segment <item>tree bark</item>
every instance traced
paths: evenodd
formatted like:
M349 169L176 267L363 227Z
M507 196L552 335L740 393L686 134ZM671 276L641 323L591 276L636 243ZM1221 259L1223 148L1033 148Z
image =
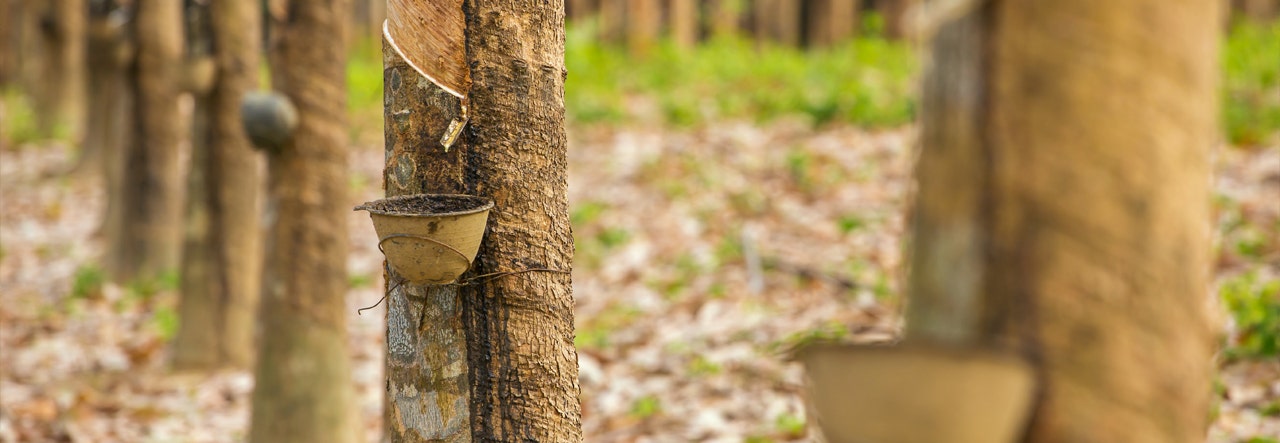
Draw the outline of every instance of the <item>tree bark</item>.
M700 30L700 13L699 2L692 0L668 0L669 24L671 39L678 47L686 49L692 48L697 44Z
M181 3L165 0L139 0L134 3L136 10L133 29L137 51L130 68L131 89L137 94L132 104L133 122L132 139L125 149L120 192L113 197L119 202L118 222L107 221L110 229L106 265L114 279L121 282L154 278L176 269L181 235L181 205L183 189L180 179L179 150L182 128L178 103L180 92L178 85L182 48Z
M192 135L192 162L189 177L186 235L182 265L182 296L179 312L179 330L173 345L174 366L179 369L248 368L255 353L254 336L260 278L261 252L259 155L253 151L240 123L240 98L255 87L258 76L260 11L256 0L219 0L207 4L188 2L189 44L188 61L197 65L212 63L215 70L209 89L195 92L196 104Z
M808 4L807 39L807 45L811 47L828 47L844 41L852 37L857 23L857 2L848 0L813 0Z
M386 104L386 166L384 178L387 196L418 193L462 193L489 197L495 200L484 242L468 276L540 268L569 271L572 261L572 242L567 209L567 140L564 128L564 32L562 2L474 0L466 2L468 56L474 83L470 97L470 122L459 143L446 151L437 144L449 121L458 115L459 101L414 72L391 49L384 49ZM457 441L581 442L581 426L576 351L573 346L573 304L570 275L543 271L483 279L462 287L413 285L389 275L386 421L391 442Z
M1209 150L1214 142L1219 2L1202 2L1173 9L1156 0L1050 2L995 0L941 28L932 45L933 68L927 75L912 254L907 336L1015 349L1037 365L1042 391L1024 442L1124 441L1129 442L1202 442L1208 419L1213 335L1204 309L1209 267Z
M290 0L280 17L273 17L272 29L279 37L269 52L273 86L296 105L300 122L289 143L269 154L268 217L274 219L269 231L260 317L263 332L257 361L249 442L353 442L359 440L360 431L346 345L345 311L346 267L347 162L345 122L345 39L349 4L345 1Z

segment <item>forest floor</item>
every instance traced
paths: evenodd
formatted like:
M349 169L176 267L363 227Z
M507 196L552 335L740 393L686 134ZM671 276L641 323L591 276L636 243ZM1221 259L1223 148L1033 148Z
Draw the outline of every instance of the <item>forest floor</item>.
M715 123L691 129L584 127L571 130L570 190L576 247L574 285L585 435L589 442L690 441L758 442L813 441L803 406L800 368L785 351L808 340L831 338L860 343L892 342L900 331L903 217L910 185L911 129L873 132L842 126L813 131L809 125L784 119L762 126L743 123ZM248 371L228 371L210 375L170 373L166 343L174 331L177 296L172 280L122 286L103 283L97 263L103 243L95 235L104 206L103 186L95 179L64 176L74 156L68 147L27 145L0 152L0 442L234 442L246 435L252 378ZM1280 148L1217 150L1217 282L1206 298L1221 326L1224 346L1244 349L1252 338L1275 331L1244 331L1227 309L1218 308L1218 285L1231 285L1246 293L1280 279ZM381 436L383 336L383 306L358 316L356 309L378 302L383 284L374 233L364 212L348 215L353 248L349 260L349 345L369 442ZM1246 357L1223 358L1211 442L1275 441L1280 435L1280 362ZM350 207L380 196L381 147L369 142L353 150Z

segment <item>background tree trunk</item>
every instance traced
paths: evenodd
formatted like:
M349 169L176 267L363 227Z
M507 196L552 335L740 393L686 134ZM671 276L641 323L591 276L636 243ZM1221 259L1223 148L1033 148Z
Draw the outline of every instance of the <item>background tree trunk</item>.
M27 19L35 21L25 25L34 27L30 33L24 33L23 38L28 40L28 49L21 62L26 65L27 73L24 89L31 95L38 130L45 136L67 137L71 140L78 140L82 121L85 87L85 33L87 17L87 5L85 0L42 0L25 4Z
M711 35L718 37L737 35L740 31L741 16L744 9L743 0L711 0L708 7L711 24Z
M564 130L563 10L561 2L477 0L466 2L468 56L474 82L470 99L470 123L459 143L446 153L437 142L458 108L458 100L424 80L386 49L386 194L461 193L490 197L495 201L484 242L469 276L534 268L571 269L572 245L567 206L567 140ZM463 287L416 286L389 275L386 425L392 442L453 441L513 441L572 442L582 441L576 351L573 346L573 306L570 275L551 272L531 272L482 280Z
M630 54L634 56L645 56L651 52L657 41L662 24L661 5L660 0L626 0L627 32L627 44Z
M0 3L0 25L4 26L0 34L0 90L6 89L12 85L16 77L16 68L17 64L16 53L19 32L21 28L19 21L21 17L20 1L8 0Z
M239 108L241 97L257 84L260 36L260 8L256 0L219 0L205 4L188 2L189 48L188 59L196 63L213 63L216 71L209 89L196 92L196 99L186 225L187 231L182 264L182 297L179 312L179 330L173 344L174 366L179 369L246 368L251 362L255 351L254 336L260 278L261 250L259 156L251 147L241 125Z
M570 21L581 24L581 21L585 20L598 13L596 1L592 0L569 0L566 4L566 15Z
M786 46L798 46L800 39L800 5L799 0L757 0L753 3L754 20L757 42L769 41Z
M681 48L688 49L692 48L697 44L700 30L700 4L695 0L668 0L669 22L670 35L673 42Z
M840 43L852 37L857 23L857 2L850 0L814 0L808 3L807 38L807 45L811 47L826 47Z
M1232 2L1233 8L1241 17L1258 22L1264 22L1276 19L1277 15L1280 15L1280 0L1236 0Z
M919 0L875 0L877 8L883 21L885 37L892 39L901 39L907 37L909 16L912 9L915 5L919 4Z
M257 362L249 441L257 443L292 442L358 442L360 429L346 346L344 303L347 247L346 218L348 212L345 113L345 29L350 5L345 1L291 0L272 28L278 37L270 51L273 85L296 105L300 121L291 141L269 156L269 217L275 218L269 231L260 320L263 329Z
M1202 2L1173 9L1156 0L1049 2L1005 0L988 3L971 15L944 26L933 42L933 68L926 83L922 156L917 171L920 192L915 211L908 337L924 335L1019 350L1038 366L1043 390L1025 442L1123 441L1128 442L1202 442L1208 421L1213 339L1205 311L1209 264L1209 151L1214 139L1219 2Z
M111 197L119 202L118 222L108 221L109 243L106 264L115 281L126 282L141 278L153 278L176 268L181 236L181 205L183 189L180 179L179 148L182 137L178 86L182 49L181 3L169 0L137 0L133 31L137 52L130 69L131 88L135 93L132 139L126 146L119 193Z
M623 41L626 30L628 26L627 22L628 18L627 6L628 0L600 0L599 25L600 36L603 41L611 43L615 43Z
M133 125L132 104L134 93L128 78L128 70L134 59L134 49L131 26L132 14L125 11L115 0L91 0L89 4L86 43L87 88L84 135L74 174L95 174L103 177L108 196L119 196L125 146L131 139L130 131ZM120 201L116 198L110 198L105 219L111 223L120 222L119 206ZM102 233L116 232L117 228L108 228L104 225Z

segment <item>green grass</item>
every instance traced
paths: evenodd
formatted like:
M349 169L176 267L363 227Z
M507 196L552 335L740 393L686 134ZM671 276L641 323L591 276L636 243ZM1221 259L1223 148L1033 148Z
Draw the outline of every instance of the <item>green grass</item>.
M70 296L75 299L83 299L100 297L102 293L102 287L106 280L103 272L97 267L87 265L83 265L75 271L72 282L72 286Z
M21 145L43 139L37 124L35 113L29 100L16 90L7 90L0 93L0 146L16 147Z
M566 45L566 63L569 74L566 84L566 103L571 119L581 122L617 122L629 119L626 103L639 96L655 103L664 122L676 125L691 125L707 120L730 118L770 119L784 115L808 115L814 123L844 121L871 127L897 126L911 121L916 106L914 98L916 57L907 46L875 37L859 39L831 49L806 51L755 43L740 39L712 40L692 50L682 50L670 44L662 44L645 60L632 59L619 47L600 45L589 25L569 29Z
M1223 80L1223 101L1222 116L1224 130L1229 141L1237 145L1255 145L1271 141L1280 131L1280 23L1260 24L1243 21L1232 27L1222 49Z
M1280 355L1280 280L1259 278L1256 273L1250 272L1224 282L1220 289L1219 294L1235 323L1237 332L1232 344L1227 350L1227 356L1233 358L1266 358Z

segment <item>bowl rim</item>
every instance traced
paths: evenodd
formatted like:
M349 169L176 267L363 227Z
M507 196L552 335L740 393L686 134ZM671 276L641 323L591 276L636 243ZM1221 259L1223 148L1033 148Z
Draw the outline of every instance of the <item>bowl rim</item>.
M424 193L422 194L411 194L389 197L367 202L353 208L354 211L366 211L372 214L387 216L424 218L431 217L453 216L466 215L490 211L495 205L492 199L480 196L461 194L438 194ZM384 203L407 200L428 199L447 198L468 200L478 205L472 208L458 211L425 213L413 213L383 210L374 206Z

